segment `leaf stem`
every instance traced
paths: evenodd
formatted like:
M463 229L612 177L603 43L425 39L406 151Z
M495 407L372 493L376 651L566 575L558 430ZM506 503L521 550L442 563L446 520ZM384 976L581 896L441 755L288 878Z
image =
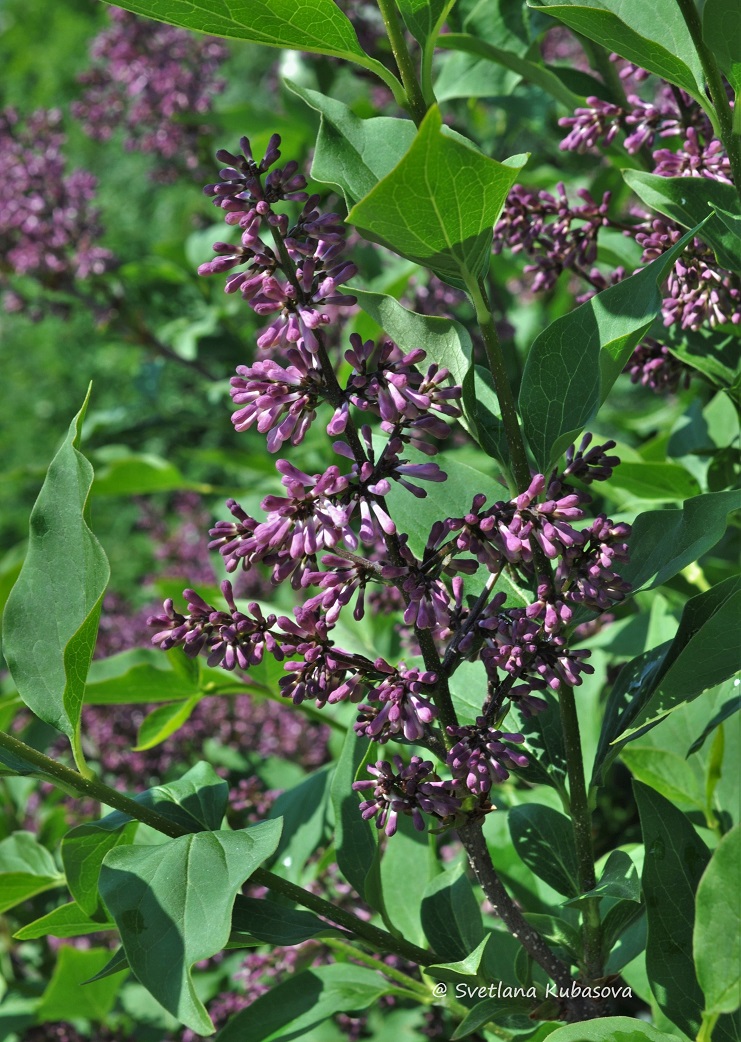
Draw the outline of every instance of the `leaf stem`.
M377 0L378 5L406 94L409 112L418 127L427 113L427 105L417 75L413 60L407 45L398 11L393 0Z
M165 816L94 778L85 778L82 774L55 761L5 732L0 731L0 749L5 749L13 756L36 768L44 777L66 792L76 796L92 797L104 805L111 807L171 838L179 838L188 834L188 830ZM421 965L427 965L440 961L434 952L424 950L373 925L267 870L259 868L250 877L251 882L259 886L264 886L315 912L332 923L345 928L377 950L393 953Z
M378 971L408 990L414 992L414 999L429 1005L434 1001L429 990L424 984L392 966L344 941L328 937L322 937L319 941L334 951L344 954L349 958L357 960Z
M734 184L741 199L741 136L734 134L733 115L718 65L713 54L704 42L700 17L694 0L677 0L679 8L692 38L704 71L711 100L718 118L721 139L728 155Z

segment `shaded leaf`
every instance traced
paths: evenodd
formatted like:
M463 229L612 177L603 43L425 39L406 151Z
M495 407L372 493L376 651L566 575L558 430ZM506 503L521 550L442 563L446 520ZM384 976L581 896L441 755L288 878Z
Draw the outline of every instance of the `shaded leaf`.
M51 979L42 996L37 1013L38 1022L65 1021L82 1018L101 1022L113 1007L122 980L112 977L86 982L109 961L110 953L108 949L96 949L82 950L66 944L59 948L56 964Z
M215 1042L261 1042L268 1039L279 1038L285 1039L307 1037L310 1031L336 1013L343 1012L359 1012L376 1002L391 987L380 976L365 968L347 964L333 964L307 970L278 985L236 1015L218 1035Z
M703 1000L692 961L692 940L695 915L695 891L711 855L684 814L658 793L639 782L634 782L634 791L637 801L646 853L642 878L642 885L646 903L648 927L646 966L652 990L660 1008L669 1019L688 1035L695 1038L700 1028Z
M509 450L502 420L498 396L495 391L491 372L483 366L476 365L469 369L463 382L463 402L465 414L471 433L487 454L507 465L509 461Z
M657 510L639 514L632 526L630 541L630 562L621 569L622 577L633 585L633 590L650 589L667 581L710 549L721 539L726 529L728 513L741 508L741 491L733 491L708 493L686 500L681 509Z
M59 907L20 929L13 935L16 940L26 940L49 936L61 938L75 937L112 929L111 921L98 922L91 919L77 903L71 902Z
M79 450L81 429L90 391L82 407L71 423L64 442L51 463L31 516L28 554L7 602L3 620L4 653L19 694L35 714L70 737L79 762L79 726L85 683L95 643L102 600L110 575L106 554L90 528L89 495L93 477L92 466Z
M741 892L741 825L737 825L722 838L698 886L696 898L697 910L693 941L694 957L698 980L705 996L705 1010L710 1013L732 1013L741 1006L741 910L738 905Z
M687 757L700 750L709 735L722 723L741 710L741 696L736 695L729 698L720 709L707 724L698 738L692 744L685 755Z
M288 908L267 898L258 899L237 895L232 913L232 930L251 935L259 941L280 946L299 944L314 937L326 935L337 935L343 933L309 911Z
M541 471L547 474L551 466L597 412L634 349L658 315L663 299L659 288L670 268L692 237L689 232L666 252L632 276L594 296L568 314L556 320L535 339L527 359L519 395L519 406L526 435Z
M299 881L308 860L324 840L327 829L326 818L332 778L332 767L320 768L294 786L288 789L277 798L269 813L270 818L282 818L284 823L282 836L271 861L280 866L279 873L292 881Z
M689 31L678 6L671 0L659 0L649 7L640 0L528 0L529 5L564 22L568 26L611 51L683 89L702 105L708 106L703 96L704 78L702 67Z
M108 852L100 874L100 892L118 927L128 962L138 979L161 1005L192 1030L207 1034L213 1031L211 1020L196 993L189 973L193 964L216 954L226 946L231 928L232 910L237 892L254 870L272 854L280 838L281 822L271 820L237 832L206 832L181 837L153 847L135 845Z
M434 105L428 112L409 150L393 170L354 206L347 218L366 238L432 270L450 283L463 287L465 278L480 276L488 267L493 227L501 212L506 197L525 161L525 156L512 157L502 164L484 156L463 138L443 132L440 110Z
M69 889L76 903L85 914L98 920L109 921L100 901L98 890L99 875L103 860L108 852L118 846L132 844L138 823L131 822L119 829L111 830L106 828L99 822L88 822L73 828L62 839L61 856Z
M394 342L405 352L420 348L427 352L427 364L436 363L450 370L453 383L461 385L471 365L472 345L469 333L460 323L448 318L423 315L410 311L389 295L366 291L353 286L351 291L358 299L359 306L377 322Z
M508 818L510 832L516 851L523 862L533 873L560 893L568 897L579 896L578 866L571 822L562 814L547 806L539 804L524 804L511 809Z
M714 209L735 210L738 205L738 196L733 186L716 180L690 177L668 178L638 170L625 170L622 174L626 182L642 201L655 210L686 228L694 228L707 217L709 206ZM721 216L715 214L704 224L699 237L714 249L719 264L733 271L738 269L741 259L735 234L724 222Z
M59 872L49 851L39 843L30 832L18 831L0 841L0 912L4 912L25 900L47 890L63 885L65 879Z
M733 675L740 668L738 634L741 630L741 579L730 578L689 600L684 608L677 633L662 664L661 672L650 699L644 703L627 728L617 737L622 740L650 723L656 722L672 710Z
M420 947L425 946L425 933L422 925L421 912L423 896L428 884L440 871L435 852L430 846L430 837L428 833L418 831L409 816L399 814L398 827L392 841L387 844L380 862L380 872L385 910L389 920L405 939ZM415 886L400 885L400 881L413 880Z
M378 856L376 839L371 824L362 818L359 808L361 802L357 792L352 790L352 784L355 780L368 748L368 741L360 741L351 728L347 733L341 754L336 766L331 787L331 796L335 819L335 846L337 863L343 875L361 897L365 897L367 877Z
M702 9L702 24L703 40L737 92L741 89L741 0L706 0Z
M321 116L311 171L312 179L321 183L334 185L342 191L348 209L371 191L378 182L389 173L410 147L416 133L416 127L411 120L387 117L360 118L348 107L335 99L287 80L286 86Z
M456 0L397 0L397 5L407 27L411 33L420 44L424 46L430 36L433 36L447 13L454 4Z
M456 868L450 869L434 877L425 888L421 906L421 920L425 935L432 949L445 960L452 961L463 959L480 944L484 936L481 912L463 865L459 864Z

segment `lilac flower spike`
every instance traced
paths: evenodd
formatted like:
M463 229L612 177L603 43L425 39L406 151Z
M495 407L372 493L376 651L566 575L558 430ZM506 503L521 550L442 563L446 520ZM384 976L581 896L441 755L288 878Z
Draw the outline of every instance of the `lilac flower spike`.
M340 290L356 273L356 265L343 259L344 233L338 214L321 214L317 207L319 196L307 196L305 179L298 171L298 164L292 161L281 168L273 168L280 157L280 137L273 134L264 157L256 163L247 137L240 140L241 155L219 150L216 157L227 165L220 172L220 182L206 185L204 191L225 214L226 223L242 227L241 244L214 243L216 258L199 266L199 275L222 274L241 265L247 267L226 279L226 292L239 292L259 316L274 316L257 340L259 349L296 350L314 357L319 349L318 331L331 322L333 309L354 306L356 298ZM295 200L306 202L294 225L290 228L288 214L275 210L276 205ZM275 250L262 241L262 231L269 231L274 240Z

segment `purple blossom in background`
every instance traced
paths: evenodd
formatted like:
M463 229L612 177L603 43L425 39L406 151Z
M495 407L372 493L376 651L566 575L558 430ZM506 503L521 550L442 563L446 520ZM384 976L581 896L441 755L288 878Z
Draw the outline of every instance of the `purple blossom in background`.
M95 140L108 141L120 127L123 131L125 149L156 155L160 161L158 180L172 180L182 168L196 172L201 165L200 142L210 129L203 121L210 113L214 97L225 89L226 81L217 74L229 53L223 41L143 19L116 7L108 7L111 25L95 36L90 49L92 67L78 78L85 89L81 100L72 104L72 114L80 120L86 133Z
M670 352L669 348L652 338L646 338L634 351L625 370L630 376L631 382L640 384L659 394L676 392L680 387L689 385L691 370Z
M376 828L384 830L388 836L393 836L398 826L398 815L403 814L411 816L415 828L422 832L425 827L422 813L428 813L439 819L443 819L455 813L460 805L460 800L452 794L450 783L436 780L432 762L423 760L418 756L412 756L408 765L398 756L394 756L393 764L381 760L365 769L376 780L363 780L352 783L355 791L372 790L372 795L359 805L364 819L376 818Z
M61 127L61 114L56 110L38 110L23 123L14 109L7 108L0 113L0 177L5 187L0 207L0 243L6 271L16 275L31 277L48 290L69 290L75 281L102 275L115 265L113 254L98 243L102 233L98 210L94 207L97 179L85 170L67 172L63 149L66 139ZM10 311L25 309L23 293L11 287L7 303ZM1 276L1 284L6 285L6 276Z

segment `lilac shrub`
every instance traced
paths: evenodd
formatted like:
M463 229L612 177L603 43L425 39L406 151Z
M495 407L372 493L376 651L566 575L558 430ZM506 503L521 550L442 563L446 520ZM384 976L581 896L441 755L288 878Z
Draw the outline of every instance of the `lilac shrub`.
M608 454L615 442L592 446L590 434L567 452L564 469L534 476L526 492L489 504L486 495L475 495L468 514L441 517L433 524L421 559L392 517L386 499L395 484L417 498L427 498L426 484L447 480L437 462L411 463L406 453L412 448L432 457L458 415L459 390L444 367L424 365L425 351L402 352L393 342L365 343L354 333L343 359L350 371L341 385L323 342L330 308L350 307L356 298L338 290L357 270L343 255L343 231L336 214L320 214L317 197L306 198L295 162L279 168L279 139L274 135L263 160L255 162L246 138L239 156L221 150L221 181L205 188L230 224L242 228L240 246L215 243L216 259L200 267L201 275L228 274L226 293L239 292L258 315L275 316L257 344L277 356L239 368L230 393L238 408L231 418L238 432L253 426L266 436L270 452L301 442L323 405L331 412L326 428L340 461L321 474L306 474L282 458L275 464L287 494L263 499L264 519L252 517L233 499L227 504L233 518L213 527L211 548L219 551L229 574L269 566L274 584L289 581L296 592L318 591L294 609L294 618L263 613L257 601L240 608L228 579L221 584L228 610L219 610L188 588L184 612L166 600L163 614L153 616L154 644L165 650L181 646L189 657L206 654L209 665L247 672L268 654L284 665L281 694L298 706L310 699L318 708L347 701L358 705L355 732L382 745L392 739L428 747L452 775L441 781L433 762L414 755L408 765L397 755L367 768L372 778L354 783L367 796L359 811L391 836L401 813L410 816L416 829L425 828L425 816L451 823L472 795L481 810L490 805L491 786L528 764L520 734L500 731L498 725L514 704L525 718L546 708L540 692L578 686L591 670L588 651L569 647L569 630L576 607L598 614L618 604L630 590L617 571L626 560L629 526L600 515L590 522L585 509L590 499L583 486L609 479L619 459ZM425 668L403 661L395 664L336 645L332 633L345 608L362 619L366 587L390 586L401 594L404 623L413 630ZM441 716L440 682L449 678L464 659L481 661L487 678L487 697L474 724L460 726L448 710ZM537 599L523 608L507 606L505 593L491 593L503 569L537 591ZM491 577L472 607L464 583L481 571ZM295 224L278 207L286 199L304 203ZM273 249L257 233L261 227L272 237ZM377 421L375 439L366 418Z

